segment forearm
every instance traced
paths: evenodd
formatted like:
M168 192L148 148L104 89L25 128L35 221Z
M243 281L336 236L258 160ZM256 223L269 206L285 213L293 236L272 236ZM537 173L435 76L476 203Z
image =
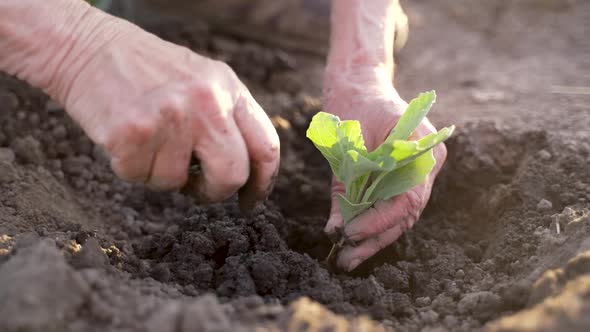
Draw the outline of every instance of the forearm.
M328 75L332 72L349 72L361 67L375 68L382 67L392 76L393 70L393 51L395 20L395 7L397 0L332 0L331 47L328 59Z
M44 90L57 100L65 104L69 89L77 74L94 53L115 36L114 19L108 15L100 13L81 0L5 0L0 2L0 70L16 76L34 86Z

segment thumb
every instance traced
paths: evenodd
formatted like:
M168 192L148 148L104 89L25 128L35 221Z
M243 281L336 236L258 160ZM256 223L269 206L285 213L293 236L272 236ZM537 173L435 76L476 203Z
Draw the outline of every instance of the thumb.
M323 231L329 235L336 234L337 230L343 228L343 221L340 210L337 198L338 194L345 194L345 188L343 184L337 181L334 177L332 181L331 203L331 207L330 216L326 225Z

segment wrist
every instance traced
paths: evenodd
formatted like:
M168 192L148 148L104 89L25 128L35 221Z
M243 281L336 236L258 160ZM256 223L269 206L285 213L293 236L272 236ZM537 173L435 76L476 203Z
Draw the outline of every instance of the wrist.
M85 1L77 0L9 0L0 4L0 70L16 76L34 86L43 90L64 105L70 88L77 75L94 54L116 35L114 26L117 19L90 6Z
M336 97L345 95L364 96L368 98L375 98L400 99L392 83L391 76L389 72L386 68L377 66L358 66L345 71L332 69L328 68L324 74L323 85L324 98Z
M399 95L393 85L387 71L381 67L364 67L345 74L336 71L325 73L323 87L323 98L324 106L329 112L339 116L344 119L361 119L365 114L374 113L387 114L394 113L401 115L407 104L403 100Z
M327 72L350 72L369 70L376 68L382 68L392 76L393 72L393 50L395 19L395 5L398 0L374 0L370 1L358 0L333 0L332 5L332 17L331 46L327 62Z

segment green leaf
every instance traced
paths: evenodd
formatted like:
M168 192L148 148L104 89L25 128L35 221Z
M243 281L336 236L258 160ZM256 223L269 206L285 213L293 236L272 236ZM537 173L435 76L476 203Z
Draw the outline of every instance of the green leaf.
M430 134L417 141L405 141L397 140L393 142L393 150L390 156L397 161L397 167L401 167L407 164L422 154L433 148L437 145L443 142L451 136L454 130L454 126L450 126L442 129L435 133Z
M420 123L429 112L436 99L436 95L434 91L423 93L420 94L408 104L408 106L396 125L391 132L386 141L403 140L407 140Z
M406 165L386 174L375 186L370 195L364 200L370 202L375 202L378 200L385 200L397 195L401 194L418 185L424 182L434 167L436 163L431 149L428 152L421 155Z
M360 202L361 198L364 193L364 190L369 182L372 172L367 172L369 173L364 174L355 180L350 183L346 183L346 191L349 201L354 202Z
M435 101L436 95L434 91L431 92L423 93L409 103L404 113L400 118L398 122L384 142L369 154L370 160L380 161L390 165L394 164L394 160L401 160L397 158L390 158L394 150L394 143L397 141L406 141L428 113Z
M349 150L346 156L343 161L342 166L340 169L340 174L342 178L350 180L355 180L365 173L375 171L386 171L391 169L387 167L382 163L368 159L368 158L358 152L353 150Z
M337 194L337 198L340 210L343 220L344 224L346 224L354 218L372 206L374 204L371 202L360 203L356 204L352 203L345 197L341 194Z
M366 150L361 132L360 122L356 121L341 121L338 117L328 113L322 112L318 112L313 118L307 132L307 137L309 138L328 161L334 174L335 174L338 181L345 182L340 169L344 161L349 155L349 151L353 151L361 155L366 155ZM346 172L350 172L349 168Z

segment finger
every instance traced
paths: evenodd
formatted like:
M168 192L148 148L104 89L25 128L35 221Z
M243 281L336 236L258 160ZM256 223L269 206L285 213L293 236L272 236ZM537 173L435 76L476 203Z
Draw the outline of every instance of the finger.
M106 150L110 152L111 158L111 166L116 175L126 181L139 183L143 183L149 178L154 158L155 152L157 150L161 140L157 134L158 130L157 125L153 122L140 119L132 119L134 120L121 121L120 128L113 131L112 139L114 143L107 143L105 146Z
M264 111L246 90L240 102L235 109L234 118L243 138L245 142L249 157L250 165L250 172L248 180L246 184L239 192L240 209L247 210L254 208L259 203L265 200L270 193L279 170L280 154L280 144L278 135L270 120Z
M181 188L186 182L188 177L188 169L192 152L192 136L190 132L190 125L181 98L175 98L172 94L161 107L162 120L166 125L165 130L167 135L165 141L156 153L150 175L147 184L152 190L172 190Z
M330 216L326 225L323 231L329 235L335 234L337 231L337 229L341 229L343 226L343 221L340 210L337 197L338 197L338 194L344 194L345 190L344 184L337 181L334 177L332 180L331 205Z
M230 98L220 91L196 87L192 93L191 107L198 107L200 112L192 112L198 115L191 120L193 137L194 152L199 160L202 171L197 177L188 180L186 192L205 202L217 202L222 201L230 197L247 182L249 171L249 160L245 143L235 122L229 110L234 106L229 104Z
M423 208L423 202L426 202L430 192L428 184L423 184L407 192L387 200L375 203L374 207L368 210L350 222L345 229L345 233L352 241L357 241L369 238L380 234L396 226L400 226L404 231L412 226L418 218Z
M154 154L152 149L148 149L135 147L121 154L121 156L113 156L111 159L111 167L116 175L122 180L135 183L143 183L150 177L150 171L153 160Z
M350 246L345 246L338 255L336 263L338 267L347 271L351 271L363 262L398 239L404 231L400 224L393 227L380 234L365 240L359 245L354 247Z

